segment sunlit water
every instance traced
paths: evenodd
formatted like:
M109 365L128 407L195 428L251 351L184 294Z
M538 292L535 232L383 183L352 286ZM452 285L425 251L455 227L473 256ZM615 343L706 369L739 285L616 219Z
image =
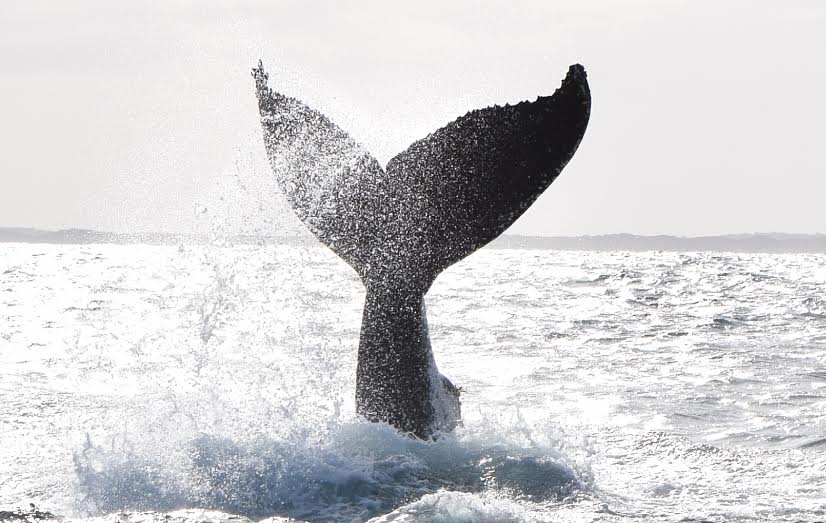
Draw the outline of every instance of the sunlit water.
M73 246L4 244L0 254L0 511L35 506L69 518L132 521L216 521L229 518L317 521L823 521L826 514L826 255L766 255L711 253L605 253L501 250L482 250L441 275L427 296L429 323L439 369L463 389L464 427L431 443L420 442L354 417L355 359L364 291L353 271L321 247L225 247Z

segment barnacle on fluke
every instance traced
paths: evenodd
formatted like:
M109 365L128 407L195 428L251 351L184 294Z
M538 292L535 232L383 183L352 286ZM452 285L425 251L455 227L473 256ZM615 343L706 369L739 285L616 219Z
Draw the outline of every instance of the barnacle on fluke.
M383 168L372 156L329 119L295 99L280 94L267 87L268 76L260 62L253 71L267 153L278 183L298 216L316 236L356 270L367 290L358 355L356 403L358 412L370 420L387 422L400 430L423 438L454 427L460 419L458 389L436 371L428 336L423 297L440 272L496 238L516 220L556 178L574 154L584 134L590 114L590 93L583 66L572 65L557 92L530 102L474 110L411 145Z

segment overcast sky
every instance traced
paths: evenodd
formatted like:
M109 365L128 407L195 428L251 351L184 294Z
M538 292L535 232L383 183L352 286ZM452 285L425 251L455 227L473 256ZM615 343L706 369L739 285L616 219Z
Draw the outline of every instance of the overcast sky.
M765 231L826 233L826 144L826 3L821 0L479 1L344 2L280 1L237 2L2 1L0 14L0 225L55 229L77 227L119 231L191 231L207 220L249 224L266 215L263 227L279 228L282 214L266 162L250 70L260 57L271 71L270 85L323 111L384 163L411 143L471 109L552 94L572 63L582 63L588 72L593 98L591 122L578 152L557 181L508 232L539 235L613 233L697 235ZM210 215L224 193L224 210ZM211 210L197 214L196 203Z

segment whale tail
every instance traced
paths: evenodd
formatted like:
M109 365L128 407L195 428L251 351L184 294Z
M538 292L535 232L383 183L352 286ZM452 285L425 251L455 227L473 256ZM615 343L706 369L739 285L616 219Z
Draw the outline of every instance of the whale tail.
M299 218L313 233L357 271L367 289L358 356L356 400L358 412L373 421L385 421L402 431L425 437L454 426L458 415L458 390L434 369L424 310L424 295L440 272L496 238L516 220L556 178L574 154L584 134L590 114L590 92L583 66L573 65L556 93L533 101L472 111L416 142L382 168L372 156L329 119L296 100L273 91L267 86L268 76L260 62L253 72L267 153L277 181Z

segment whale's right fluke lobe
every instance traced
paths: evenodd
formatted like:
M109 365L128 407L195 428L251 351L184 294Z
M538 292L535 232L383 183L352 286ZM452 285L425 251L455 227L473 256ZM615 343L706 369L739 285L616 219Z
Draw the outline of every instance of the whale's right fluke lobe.
M391 160L384 170L364 149L327 118L298 101L273 91L267 85L268 77L260 63L253 72L268 155L278 181L300 219L324 242L356 270L367 290L358 357L356 402L358 412L371 420L388 422L398 429L422 437L456 425L458 414L457 389L436 372L428 337L423 297L439 273L498 236L512 224L558 176L575 152L585 132L590 114L590 92L583 67L573 64L559 89L551 96L527 102L472 111L417 142Z
M416 250L418 257L427 254L433 276L495 238L513 223L556 178L575 152L585 132L590 114L590 92L584 67L573 64L558 90L551 96L514 105L496 106L470 112L412 145L389 162L386 169L389 179L404 186L410 213L419 218L410 224L417 230L408 231L420 242Z

